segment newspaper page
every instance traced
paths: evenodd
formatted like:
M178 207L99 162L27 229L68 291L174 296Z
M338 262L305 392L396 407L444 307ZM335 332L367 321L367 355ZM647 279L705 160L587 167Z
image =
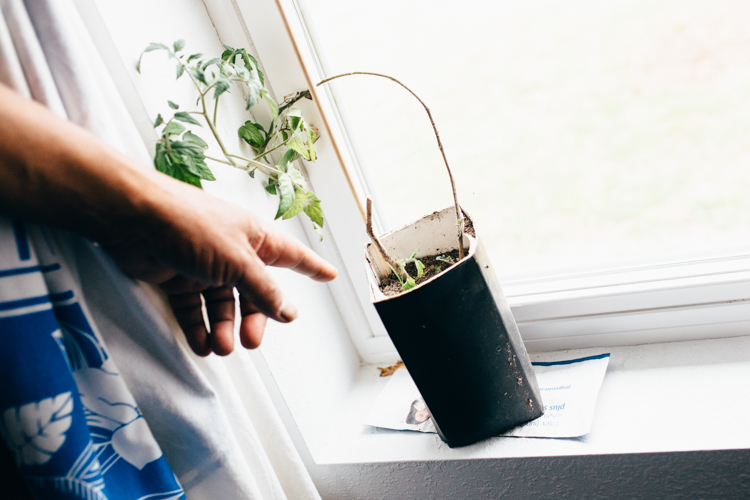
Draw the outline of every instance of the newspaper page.
M544 415L502 435L511 437L533 437L566 438L578 437L587 434L592 426L597 397L608 365L610 354L602 354L583 358L553 362L532 362L544 405ZM429 410L406 369L399 369L392 375L390 380L377 399L364 424L382 428L436 433Z

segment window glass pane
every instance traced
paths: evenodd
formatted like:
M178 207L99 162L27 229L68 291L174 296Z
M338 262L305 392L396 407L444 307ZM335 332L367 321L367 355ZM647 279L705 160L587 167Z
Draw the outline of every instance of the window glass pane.
M351 2L343 0L305 0L329 75L349 71L375 71L395 76L415 90L430 106L458 181L459 197L474 219L503 279L529 277L745 251L750 243L750 70L750 3L742 0L664 0L660 1L530 0L524 2L461 0ZM449 183L426 115L407 93L386 80L353 76L336 84L337 97L374 181L391 228L451 204Z

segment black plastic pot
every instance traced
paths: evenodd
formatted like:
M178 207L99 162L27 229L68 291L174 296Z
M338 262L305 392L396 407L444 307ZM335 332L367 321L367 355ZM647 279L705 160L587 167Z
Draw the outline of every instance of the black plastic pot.
M465 235L465 243L469 250L465 258L443 273L408 291L392 297L385 297L378 287L379 279L387 274L370 243L366 248L367 267L374 304L391 338L431 413L440 437L451 447L464 446L504 432L541 416L543 407L535 376L517 327L480 239ZM456 231L454 209L450 207L429 215L410 225L381 237L381 242L394 257L407 257L418 248L418 257L448 252L456 247L455 239Z

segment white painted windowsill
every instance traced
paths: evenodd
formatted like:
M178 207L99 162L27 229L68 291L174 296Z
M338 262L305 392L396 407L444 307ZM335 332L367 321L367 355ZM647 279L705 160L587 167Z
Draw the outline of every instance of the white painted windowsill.
M620 347L576 350L531 354L532 361L554 361L610 352L611 360L599 395L593 427L589 435L573 439L515 438L496 437L468 447L451 449L434 434L379 429L361 424L375 399L389 379L379 377L379 370L371 365L362 367L349 393L347 408L331 426L327 439L320 446L309 448L317 465L529 457L617 454L736 449L750 448L750 428L747 424L750 407L750 337L733 338Z

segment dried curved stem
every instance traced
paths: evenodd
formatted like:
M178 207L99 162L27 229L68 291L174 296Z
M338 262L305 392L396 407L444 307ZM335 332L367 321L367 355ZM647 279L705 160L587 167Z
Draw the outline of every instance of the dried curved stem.
M378 252L386 263L390 266L394 273L398 273L400 268L400 267L390 256L374 232L373 226L372 207L372 199L368 196L366 206L366 227L367 233L375 246ZM405 275L403 279L407 278Z
M381 77L388 79L398 84L405 89L416 98L426 111L434 132L449 178L451 185L457 222L459 227L458 236L459 260L464 258L465 252L463 241L464 225L464 219L462 211L458 201L456 188L452 172L449 166L439 134L428 106L409 88L397 79L387 75L370 72L350 72L329 77L320 81L316 86L319 86L323 84L339 78L355 75L365 75Z

